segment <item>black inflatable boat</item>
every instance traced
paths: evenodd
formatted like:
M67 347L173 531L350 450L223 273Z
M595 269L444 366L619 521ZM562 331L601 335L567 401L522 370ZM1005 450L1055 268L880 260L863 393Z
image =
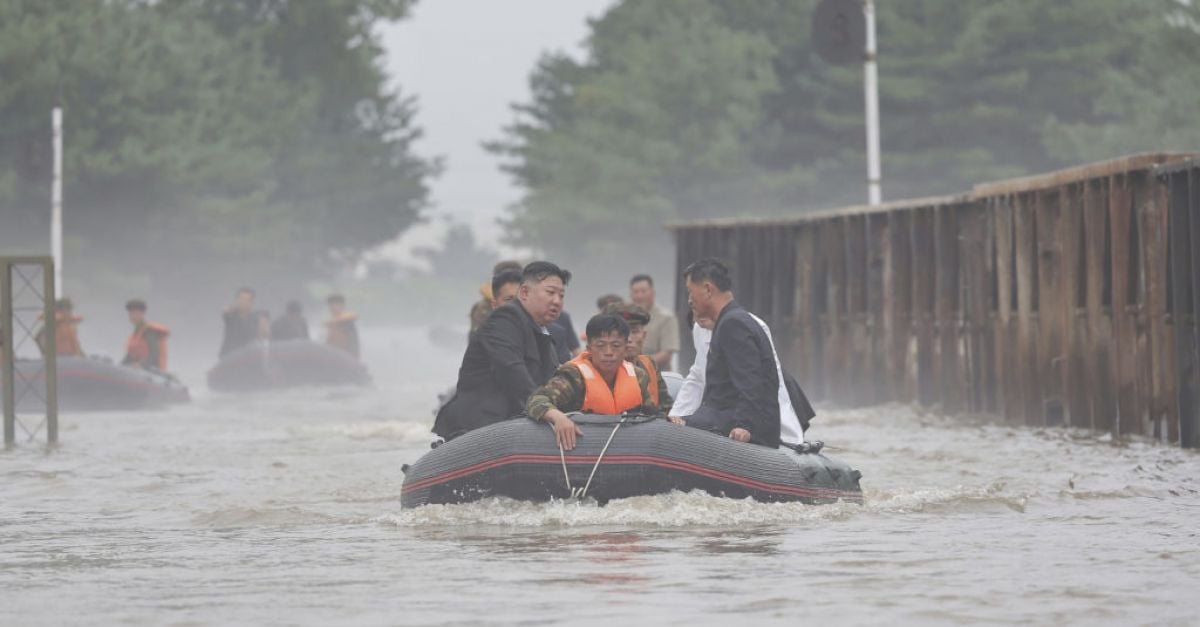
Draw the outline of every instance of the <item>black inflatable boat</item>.
M478 429L435 448L405 470L401 501L403 507L471 502L494 496L539 502L574 497L593 498L602 503L613 499L696 490L735 499L750 498L766 502L830 503L841 500L861 502L860 473L839 460L814 452L801 453L787 448L773 449L734 441L729 438L647 417L574 415L584 434L574 451L560 452L550 426L523 417Z
M226 355L207 374L209 389L220 391L249 391L281 387L332 385L364 385L370 383L370 376L362 364L346 353L326 345L308 340L290 340L280 342L258 343L243 347Z
M189 391L181 382L169 374L120 365L106 358L91 356L58 356L57 361L58 404L61 411L100 411L151 409L190 401ZM32 389L23 389L22 384L17 384L19 394L18 409L22 411L33 411L41 408L41 397L44 393L44 367L42 361L38 360L18 360L16 364L19 380L31 382Z

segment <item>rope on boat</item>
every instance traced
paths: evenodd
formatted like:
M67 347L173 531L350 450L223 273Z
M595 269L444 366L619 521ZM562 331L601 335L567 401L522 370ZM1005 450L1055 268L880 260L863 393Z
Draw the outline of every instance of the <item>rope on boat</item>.
M565 451L559 443L560 458L564 475L565 484L570 494L570 499L584 499L590 487L592 481L598 469L618 430L627 421L627 416L622 415L621 419L616 423L608 438L593 467L585 484L582 488L575 488L571 484L565 458Z

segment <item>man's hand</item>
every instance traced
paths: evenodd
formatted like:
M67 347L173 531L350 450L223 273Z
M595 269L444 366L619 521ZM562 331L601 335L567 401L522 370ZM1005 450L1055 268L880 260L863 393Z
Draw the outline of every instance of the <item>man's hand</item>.
M682 418L678 416L668 416L668 421L674 424L682 426L686 426L686 421Z
M752 436L748 430L741 428L734 428L729 435L730 438L736 441L745 443L750 441Z
M544 415L543 419L550 423L553 427L558 445L566 451L572 450L576 445L577 438L583 435L582 431L567 415L560 411L555 409L551 409Z

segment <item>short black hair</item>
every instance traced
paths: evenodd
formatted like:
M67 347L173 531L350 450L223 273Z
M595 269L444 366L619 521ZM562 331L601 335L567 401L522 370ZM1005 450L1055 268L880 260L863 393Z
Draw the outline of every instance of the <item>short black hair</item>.
M643 281L647 282L652 288L654 285L653 279L647 274L637 274L632 277L630 281L630 286Z
M622 337L628 339L630 332L629 326L623 318L617 315L605 314L598 314L590 319L587 323L585 332L588 342L605 335L615 332L619 333Z
M68 310L73 309L73 303L70 298L63 297L55 301L54 308L58 310Z
M685 280L690 279L692 283L711 282L720 292L729 292L732 288L732 280L729 267L720 260L711 257L698 260L686 267L682 274Z
M495 264L493 268L493 276L498 275L508 270L515 270L519 272L521 271L523 266L520 262L513 260L503 260Z
M569 283L571 276L570 272L561 268L555 264L547 261L534 261L525 266L522 272L522 282L527 282L539 283L552 276L556 276L560 278L565 286Z
M614 294L606 294L599 297L596 302L597 309L602 310L607 306L611 304L623 304L623 299L621 296Z
M247 287L241 287L237 289L236 294L240 294L245 293L252 295L250 296L255 296L256 294L255 290L251 288Z
M147 303L143 299L134 299L128 300L124 308L128 311L138 310L144 312L147 310Z
M286 305L286 312L289 314L297 314L302 313L303 309L301 303L295 300L291 300Z
M505 285L514 283L520 285L523 279L522 272L518 269L506 269L493 276L491 283L493 298L498 294L501 288Z
M345 304L346 300L344 295L340 293L333 293L328 296L326 300L327 304L335 304L333 303Z

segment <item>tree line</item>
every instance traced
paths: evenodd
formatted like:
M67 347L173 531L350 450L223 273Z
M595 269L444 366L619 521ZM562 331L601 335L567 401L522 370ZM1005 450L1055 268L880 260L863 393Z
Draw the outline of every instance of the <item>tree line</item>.
M412 144L420 135L414 100L389 85L377 26L407 16L411 0L183 0L84 2L69 0L0 0L0 245L9 249L44 248L51 176L50 109L61 104L66 120L65 175L67 263L80 291L97 281L109 288L144 289L148 286L240 283L282 274L302 278L327 273L413 224L428 204L428 184L441 164L415 154Z
M674 266L663 222L719 216L763 216L865 202L865 148L861 65L836 67L823 62L813 50L811 17L817 0L625 0L591 23L583 58L562 54L545 55L531 75L532 99L515 106L516 120L490 146L525 193L508 215L511 238L563 257L612 258L614 251L642 266ZM893 199L963 191L978 182L1022 175L1143 150L1200 149L1200 4L1181 0L1084 0L996 2L985 0L886 0L877 2L884 195Z

